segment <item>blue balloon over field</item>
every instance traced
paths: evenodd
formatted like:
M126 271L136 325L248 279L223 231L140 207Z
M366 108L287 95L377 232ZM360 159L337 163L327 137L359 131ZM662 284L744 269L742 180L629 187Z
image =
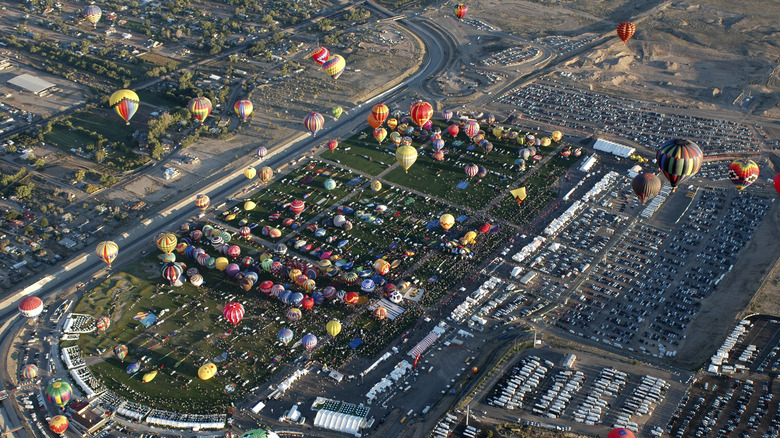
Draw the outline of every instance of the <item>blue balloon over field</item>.
M288 304L292 293L290 290L286 289L280 293L279 298L283 303Z
M302 293L298 292L295 292L291 295L290 300L290 304L294 305L295 306L299 306L301 303L304 297Z
M131 363L126 367L126 371L128 374L132 374L139 371L140 369L140 364L138 363Z
M374 291L376 286L373 280L369 279L365 279L361 284L361 290L367 293L370 293Z
M288 328L283 328L279 331L278 336L278 338L282 343L287 344L293 339L294 334L292 330Z
M315 305L321 305L325 301L325 297L323 296L322 292L318 291L316 291L312 294L312 298L314 301Z

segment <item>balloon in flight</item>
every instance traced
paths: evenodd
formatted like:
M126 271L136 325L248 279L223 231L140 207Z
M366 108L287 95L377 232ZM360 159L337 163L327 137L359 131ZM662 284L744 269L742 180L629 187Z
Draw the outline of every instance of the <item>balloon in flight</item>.
M113 92L109 99L109 105L129 126L130 120L136 112L139 106L140 101L138 96L134 91L127 89L123 89Z

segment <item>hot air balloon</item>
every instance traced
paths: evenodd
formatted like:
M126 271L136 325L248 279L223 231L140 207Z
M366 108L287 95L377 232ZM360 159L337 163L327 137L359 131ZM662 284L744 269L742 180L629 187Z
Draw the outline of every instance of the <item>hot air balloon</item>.
M306 350L309 351L313 350L316 347L317 343L317 337L310 333L303 337L301 342Z
M469 120L464 126L464 133L471 139L473 139L475 135L479 132L480 128L479 123L475 120Z
M257 173L255 168L250 166L245 169L243 173L246 178L251 180L252 179L256 176Z
M732 161L728 169L728 177L732 182L740 193L747 187L754 183L759 178L759 167L755 162L749 159L743 158Z
M100 259L107 263L110 267L113 260L117 257L118 253L118 246L115 242L111 241L103 241L98 244L96 248L96 253Z
M300 320L300 319L302 315L301 310L296 308L292 308L287 311L286 316L289 320L294 322Z
M390 268L390 263L383 259L379 259L374 262L373 266L375 271L380 275L384 276L385 275L390 271L391 267Z
M199 378L202 380L208 380L214 377L217 371L217 367L213 362L208 362L199 368L197 373Z
M479 166L473 163L471 163L466 165L464 169L466 174L470 177L470 178L476 176L479 170Z
M678 185L697 173L701 167L703 159L703 154L699 146L692 142L682 139L673 139L663 144L657 152L656 158L659 168L671 184L673 193Z
M206 210L209 207L210 203L210 199L207 195L203 194L199 194L196 196L195 205L196 207L202 210Z
M128 352L128 348L127 346L123 344L119 344L114 347L113 351L116 357L121 361L126 357Z
M494 146L491 141L485 140L483 138L483 140L479 142L479 145L482 149L486 155L490 153L493 150Z
M334 107L333 107L331 112L334 117L335 120L338 120L340 116L341 116L343 112L343 108L340 106L336 106Z
M442 116L446 123L447 122L452 118L453 115L453 112L450 110L446 110L442 111Z
M21 371L21 375L23 378L27 380L31 380L35 379L38 375L38 371L39 371L37 366L33 364L28 364L23 367Z
M244 121L252 114L253 110L253 106L250 100L246 99L236 101L234 105L234 109L237 115Z
M634 177L631 184L634 192L641 201L643 205L649 200L658 194L660 191L662 184L661 180L656 175L649 173L641 174Z
M18 308L19 311L22 316L28 318L35 318L41 314L43 310L43 301L39 297L33 296L28 296L20 301Z
M305 204L303 200L296 199L291 202L290 206L290 210L293 214L297 216L301 214L305 208Z
M466 5L462 4L459 4L454 7L454 13L458 20L462 20L465 15L466 15L468 9Z
M328 49L324 47L318 47L312 54L312 59L320 65L324 64L328 60L330 53Z
M243 207L244 211L251 211L255 209L257 205L254 201L248 200L244 203Z
M635 34L636 28L635 24L629 21L625 21L618 24L616 29L617 33L621 40L625 43Z
M206 97L202 96L191 99L188 104L188 109L193 117L197 120L202 124L209 115L212 109L212 102Z
M340 55L335 55L322 64L323 70L334 79L338 79L343 72L345 68L345 62L344 58Z
M373 133L374 138L378 141L380 145L386 137L387 136L387 132L385 128L380 127L374 130Z
M244 315L244 307L241 303L237 302L230 302L224 307L223 311L223 315L226 320L233 325L237 325L242 319Z
M398 148L396 152L396 158L398 162L404 170L408 173L408 170L415 162L417 160L418 154L417 150L413 146L407 145L403 145Z
M455 220L454 216L448 213L446 213L440 216L440 224L442 228L446 231L450 230L454 224Z
M395 131L391 132L389 136L392 142L397 146L401 144L402 140L402 136L399 132Z
M136 362L137 363L132 363L127 366L126 369L126 373L128 374L132 374L138 372L140 369L140 363Z
M384 123L388 119L389 115L389 108L384 104L376 104L372 109L372 114L377 122Z
M331 178L328 178L324 183L324 188L329 191L330 191L336 188L337 184L335 180Z
M273 171L271 167L265 166L263 167L262 167L260 171L259 178L263 183L267 183L272 179L273 175Z
M437 151L442 149L445 145L445 143L443 139L439 138L432 142L432 144Z
M386 318L387 316L387 312L386 308L382 306L378 306L374 311L373 314L378 320L382 320Z
M459 126L455 124L448 126L447 132L451 135L451 136L456 137L458 134L460 130Z
M380 180L374 180L370 183L370 187L372 191L377 192L381 191L381 190L383 186Z
M636 438L634 434L634 433L627 429L623 428L615 428L608 434L607 438Z
M381 127L382 123L375 119L373 114L368 114L367 118L367 122L373 129L377 129Z
M427 122L431 119L433 113L433 109L430 103L423 101L417 101L411 105L409 112L412 122L418 126L421 127Z
M359 300L359 296L357 293L353 292L349 292L345 294L344 301L347 304L353 305L357 304ZM349 274L353 274L355 273L351 273Z
M327 144L327 148L331 151L333 151L338 147L338 143L339 144L337 140L333 139L334 140L330 140Z
M282 328L278 333L278 340L284 344L288 344L292 339L294 335L293 331L291 329L287 328Z
M178 241L176 236L172 233L163 233L158 236L155 242L159 250L165 253L171 253L176 247Z
M161 275L173 285L179 278L182 273L182 269L180 264L168 262L164 264L161 270Z
M316 133L323 127L324 123L324 119L322 115L316 112L312 112L305 117L303 121L304 126L308 131L312 133L312 136L316 136Z
M142 381L144 383L152 382L158 373L158 371L156 370L143 374Z
M557 131L556 129L551 135L553 141L559 142L562 138L563 135L561 131Z
M113 92L109 99L109 105L129 126L130 120L137 111L140 101L138 96L134 91L126 89L123 89Z
M434 159L438 161L442 161L444 159L445 155L443 150L438 150L434 152L433 157Z
M256 154L261 160L265 158L268 152L267 148L263 147L264 146L259 146L256 151Z
M106 316L101 316L101 317L97 319L95 323L96 329L100 332L105 332L109 327L111 322L109 318Z
M89 5L84 8L83 14L89 22L93 24L93 28L96 28L98 22L102 16L102 12L101 8L96 5Z
M340 322L336 320L330 320L326 325L326 330L330 335L334 337L338 335L340 332L342 327Z
M773 180L773 183L775 188L779 195L780 193L780 173L779 173L777 174L776 174Z
M64 407L69 401L72 396L72 389L70 384L65 381L58 379L50 383L45 390L46 397L48 401L60 407Z
M386 120L386 123L388 127L390 130L394 130L398 125L398 123L397 119L393 118L390 118Z
M63 415L57 415L52 417L48 424L49 428L53 433L57 434L61 434L65 432L69 426L69 422L67 418Z

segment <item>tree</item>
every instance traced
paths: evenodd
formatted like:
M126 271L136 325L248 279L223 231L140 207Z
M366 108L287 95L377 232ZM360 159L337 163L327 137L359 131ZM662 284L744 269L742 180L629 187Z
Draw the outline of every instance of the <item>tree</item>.
M98 191L99 189L99 187L89 183L85 189L86 193L91 194L92 194Z
M35 186L32 182L27 184L17 186L15 191L17 197L21 199L25 199L31 197L33 193Z
M84 170L83 169L79 169L75 172L74 179L78 182L82 182L84 179L86 174Z
M37 170L42 170L45 166L45 161L43 158L39 158L35 161L34 165Z
M45 228L49 226L49 222L47 218L42 218L40 222L41 227Z
M18 212L14 210L9 210L6 214L6 219L8 220L12 220L16 219L22 215Z
M98 163L102 163L105 159L107 155L107 153L104 149L100 149L95 152L95 161Z

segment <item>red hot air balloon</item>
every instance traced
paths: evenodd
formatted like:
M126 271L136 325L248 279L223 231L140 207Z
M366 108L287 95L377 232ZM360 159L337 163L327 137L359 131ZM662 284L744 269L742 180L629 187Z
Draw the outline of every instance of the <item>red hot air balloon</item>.
M486 222L478 228L478 231L483 234L485 234L489 232L491 228L491 224Z
M377 121L381 123L385 122L389 116L389 109L386 105L382 104L376 104L372 110L372 114Z
M433 158L438 161L442 161L444 159L445 155L444 151L442 150L438 150L433 154Z
M620 22L617 27L616 31L621 40L625 43L635 34L636 28L635 24L629 21Z
M330 55L329 51L327 48L323 47L318 47L312 54L312 59L320 65L327 61L327 60Z
M476 164L470 163L465 166L465 170L466 174L471 178L478 174L479 168Z
M448 127L448 132L451 136L456 137L458 134L460 130L459 126L454 124Z
M337 140L333 139L334 140L330 140L327 144L327 148L331 151L333 151L338 147L338 143L339 144Z
M290 211L297 216L300 215L305 208L305 203L301 200L297 199L293 201L292 201L290 205Z
M627 429L623 428L615 428L608 434L607 438L636 438L634 434L634 433Z
M779 195L780 193L780 173L777 173L773 180L774 186Z
M433 109L430 103L423 101L417 101L411 105L409 113L411 119L413 123L420 127L430 120L433 114Z
M242 319L244 315L244 308L242 304L237 302L231 302L226 305L223 311L223 315L225 319L233 325L237 325Z
M462 4L459 4L454 7L454 13L458 20L462 20L465 15L466 15L468 9L466 5Z
M473 120L469 120L464 126L464 133L470 138L474 138L478 133L480 129L479 123L477 121Z

